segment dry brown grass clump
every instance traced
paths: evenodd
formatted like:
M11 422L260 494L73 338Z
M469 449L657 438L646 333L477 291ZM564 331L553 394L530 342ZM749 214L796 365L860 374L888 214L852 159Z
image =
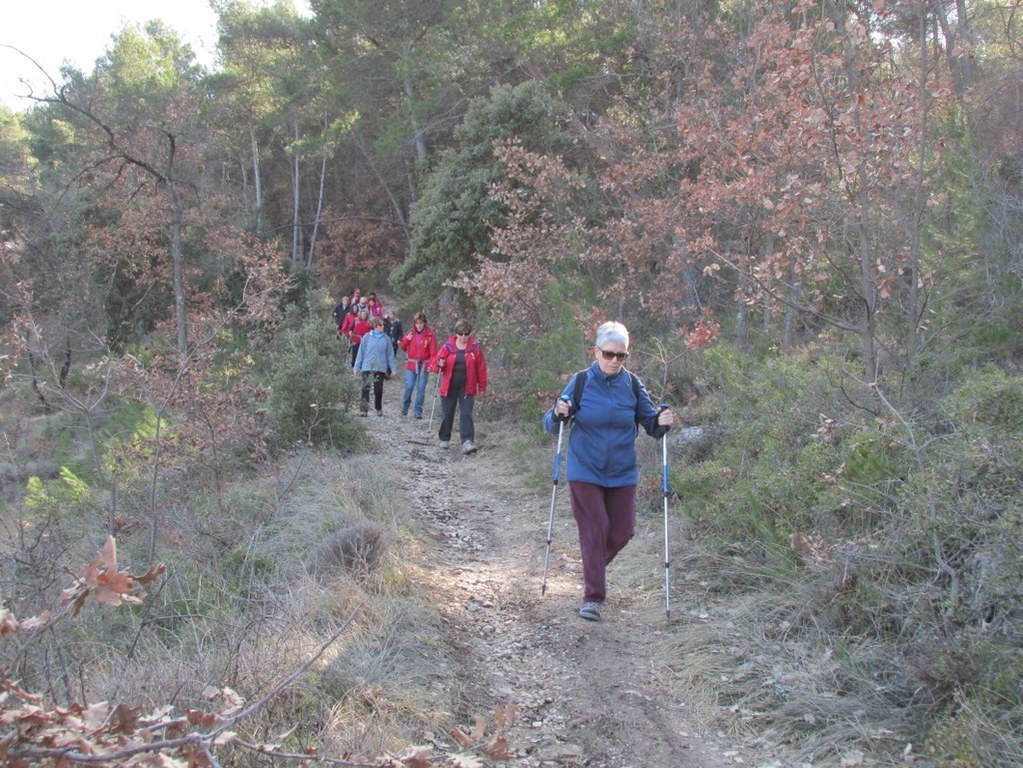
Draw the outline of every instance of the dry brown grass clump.
M314 575L322 576L337 573L367 574L377 569L386 551L387 543L384 527L376 522L362 521L348 526L329 537L314 549L306 561L306 568Z

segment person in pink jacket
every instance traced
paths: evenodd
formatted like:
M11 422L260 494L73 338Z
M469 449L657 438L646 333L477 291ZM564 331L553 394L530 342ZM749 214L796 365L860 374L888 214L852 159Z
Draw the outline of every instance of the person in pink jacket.
M472 324L462 318L455 325L455 333L439 349L430 366L431 371L441 373L439 392L442 405L442 417L438 435L440 448L449 449L456 407L460 413L459 430L463 454L467 455L476 452L474 424L472 415L475 395L487 391L487 369L482 347L472 336Z

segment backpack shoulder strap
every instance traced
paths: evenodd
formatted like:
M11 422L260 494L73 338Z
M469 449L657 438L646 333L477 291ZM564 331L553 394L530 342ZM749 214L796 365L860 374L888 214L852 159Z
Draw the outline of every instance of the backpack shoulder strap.
M640 384L638 376L630 370L626 369L630 377L633 391L636 402L634 418L638 432L640 421L639 416Z
M588 373L588 368L576 372L572 400L572 409L573 413L579 410L579 408Z
M639 380L638 376L630 370L626 369L629 374L631 380L633 392L637 402L637 406L640 397L640 393Z

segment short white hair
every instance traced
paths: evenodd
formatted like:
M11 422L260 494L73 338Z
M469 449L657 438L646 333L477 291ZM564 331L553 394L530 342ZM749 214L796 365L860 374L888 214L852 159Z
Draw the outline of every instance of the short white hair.
M622 323L614 321L608 321L599 326L596 332L595 344L599 347L608 342L620 344L628 349L630 342L629 333L627 329Z

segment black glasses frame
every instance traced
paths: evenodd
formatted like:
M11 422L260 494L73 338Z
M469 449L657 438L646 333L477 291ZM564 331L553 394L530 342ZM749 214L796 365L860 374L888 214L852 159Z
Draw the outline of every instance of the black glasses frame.
M628 358L629 354L628 352L614 352L600 348L601 354L604 360L610 361L615 359L622 363Z

